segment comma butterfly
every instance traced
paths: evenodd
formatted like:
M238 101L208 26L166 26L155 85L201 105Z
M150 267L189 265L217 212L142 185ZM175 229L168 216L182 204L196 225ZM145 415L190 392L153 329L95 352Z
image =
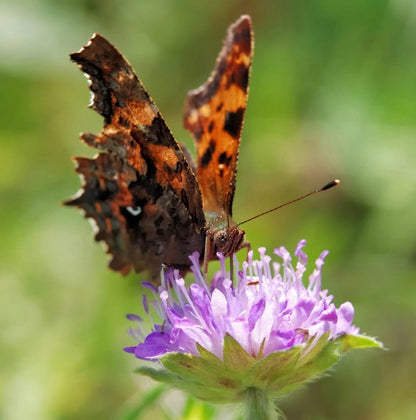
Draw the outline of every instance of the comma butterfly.
M94 34L87 45L70 56L87 76L92 94L91 108L104 117L104 127L99 134L83 133L80 138L90 146L104 151L93 158L75 157L76 170L82 177L82 189L65 205L75 205L84 210L86 217L94 221L97 227L96 240L104 242L111 257L109 267L124 274L133 269L137 271L148 270L154 278L158 276L161 264L187 271L190 265L188 255L195 251L200 252L202 264L215 259L217 251L229 256L246 245L244 234L232 220L232 205L235 189L238 152L247 96L253 46L253 37L250 16L242 16L230 27L213 71L207 82L197 89L189 92L184 111L184 125L191 133L196 143L197 161L195 166L186 148L176 142L159 111L130 65L115 47L99 34Z

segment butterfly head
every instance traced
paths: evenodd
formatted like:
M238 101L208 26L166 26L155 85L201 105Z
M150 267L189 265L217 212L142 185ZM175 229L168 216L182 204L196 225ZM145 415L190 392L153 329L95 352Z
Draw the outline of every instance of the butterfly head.
M211 259L216 258L216 254L219 252L223 254L226 257L230 256L246 245L245 236L245 232L240 229L236 226L231 226L217 231L208 233L211 237L211 246L210 253Z

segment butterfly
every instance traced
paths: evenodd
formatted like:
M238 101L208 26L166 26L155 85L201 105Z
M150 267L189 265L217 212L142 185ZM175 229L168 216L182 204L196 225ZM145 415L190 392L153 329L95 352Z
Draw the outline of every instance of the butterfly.
M79 207L96 226L95 240L104 242L111 257L109 267L124 274L133 269L137 272L147 270L154 279L159 275L161 264L186 272L190 265L189 254L199 251L201 264L215 259L218 251L227 257L246 246L245 234L232 219L232 206L235 190L238 153L247 97L253 47L253 36L250 16L244 15L230 26L212 73L203 85L188 93L184 111L184 126L192 134L196 147L196 165L184 146L176 141L156 106L128 62L116 48L101 35L94 34L87 45L69 56L87 76L92 96L90 107L104 117L104 127L99 134L83 133L79 138L88 145L102 151L92 158L75 157L76 171L82 177L82 189L64 204Z

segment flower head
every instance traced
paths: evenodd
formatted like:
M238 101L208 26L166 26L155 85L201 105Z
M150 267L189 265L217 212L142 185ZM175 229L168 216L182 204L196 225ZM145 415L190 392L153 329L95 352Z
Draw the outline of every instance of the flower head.
M351 303L345 302L337 308L332 301L333 297L321 288L321 270L328 252L324 251L317 260L307 285L302 280L306 269L307 257L303 250L307 241L301 241L295 249L296 264L292 264L292 257L283 246L273 252L280 260L274 262L263 247L259 249L260 258L256 261L251 250L241 268L235 263L236 281L232 281L226 270L224 258L220 254L221 269L214 276L209 286L200 272L198 253L191 255L194 282L187 287L184 280L176 269L167 271L159 288L146 284L153 291L155 299L152 304L161 320L149 334L144 334L139 317L130 315L129 318L138 321L139 327L130 331L140 344L124 349L141 359L161 362L165 368L163 380L184 388L205 399L230 401L241 398L245 389L252 387L270 390L275 393L283 393L303 382L311 380L335 363L344 351L356 347L379 346L377 342L371 338L359 335L359 329L352 324L354 310ZM156 375L154 370L145 369L141 372L160 379L160 372ZM145 310L149 313L147 299L143 298ZM168 371L176 375L169 376Z

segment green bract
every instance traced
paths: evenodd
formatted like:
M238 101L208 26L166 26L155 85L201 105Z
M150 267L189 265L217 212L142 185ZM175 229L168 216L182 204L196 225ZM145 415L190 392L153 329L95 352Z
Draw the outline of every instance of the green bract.
M250 355L242 348L238 342L229 335L225 335L223 361L198 345L199 356L174 352L163 355L160 360L164 368L139 367L136 372L150 377L157 381L166 383L183 390L202 400L218 403L226 403L242 401L245 397L247 390L254 388L274 398L298 388L308 382L315 380L336 363L340 360L341 356L347 351L359 348L382 347L381 343L373 338L361 335L345 335L329 342L327 333L319 339L307 353L308 345L295 347L289 350L274 352L263 358L259 355L255 358Z

